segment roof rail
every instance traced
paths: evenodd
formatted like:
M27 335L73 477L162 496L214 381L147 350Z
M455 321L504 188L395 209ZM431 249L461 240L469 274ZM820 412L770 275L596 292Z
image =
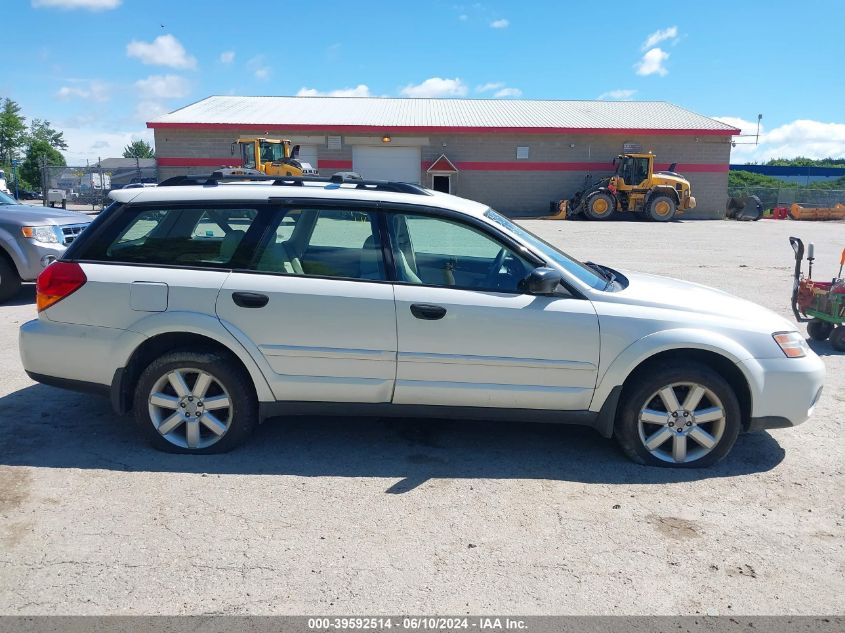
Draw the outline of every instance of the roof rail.
M174 176L159 183L158 187L177 186L216 186L222 182L263 182L275 186L302 186L308 183L318 183L326 185L326 188L349 188L366 190L381 191L419 195L432 195L419 184L380 180L367 180L339 174L330 177L310 176L273 176L248 174L244 175L224 173L220 171L215 171L210 174Z

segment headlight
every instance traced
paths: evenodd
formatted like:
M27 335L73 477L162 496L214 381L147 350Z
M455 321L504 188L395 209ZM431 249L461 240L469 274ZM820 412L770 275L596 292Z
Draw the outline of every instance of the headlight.
M799 332L779 332L772 335L775 341L787 357L794 358L800 358L806 356L809 348L805 340Z
M56 231L54 226L32 226L30 227L22 227L21 231L24 237L31 239L37 242L46 243L62 243Z

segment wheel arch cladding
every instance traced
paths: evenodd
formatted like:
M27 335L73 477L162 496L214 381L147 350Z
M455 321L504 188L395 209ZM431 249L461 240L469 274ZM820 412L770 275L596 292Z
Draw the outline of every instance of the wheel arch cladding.
M629 373L624 382L620 399L620 403L624 401L627 395L626 391L637 378L659 366L689 362L695 362L711 368L724 378L732 388L739 402L740 408L742 429L747 430L750 422L751 414L751 393L748 381L737 364L725 356L713 351L693 348L677 348L659 352L643 360Z
M143 371L157 358L166 353L181 350L216 352L224 355L249 378L249 385L257 399L256 387L252 374L239 356L223 343L205 335L188 332L168 332L155 335L145 340L134 350L125 367L121 368L116 371L112 386L112 404L117 411L122 414L132 409L135 386Z

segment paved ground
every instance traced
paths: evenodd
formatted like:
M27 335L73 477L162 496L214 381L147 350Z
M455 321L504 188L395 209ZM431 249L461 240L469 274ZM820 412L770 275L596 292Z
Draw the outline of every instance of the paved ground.
M610 442L587 430L552 426L327 419L276 421L263 425L249 446L229 455L193 459L159 454L145 447L129 420L114 417L105 401L32 384L20 369L16 340L18 324L34 315L31 289L0 312L0 614L73 614L505 612L528 614L816 614L845 612L845 474L845 356L817 344L828 367L829 379L814 420L799 428L742 436L730 457L714 469L690 472L646 468L629 463ZM817 244L819 278L830 277L845 241L845 224L696 222L670 224L525 221L525 225L578 256L617 266L667 274L724 288L788 315L791 255L786 237L793 232Z

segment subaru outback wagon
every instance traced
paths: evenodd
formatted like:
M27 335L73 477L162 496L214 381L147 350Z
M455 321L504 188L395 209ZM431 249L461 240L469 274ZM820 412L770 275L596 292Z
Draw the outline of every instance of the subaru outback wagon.
M577 261L482 204L402 183L316 179L233 182L215 176L175 178L156 188L112 191L114 202L37 281L38 318L21 326L20 347L25 370L33 379L51 385L107 393L117 413L131 412L155 446L168 451L205 453L229 450L246 438L259 421L272 416L313 413L560 422L586 425L617 440L630 459L651 465L706 466L726 456L741 431L798 425L810 416L824 381L824 366L791 323L760 306L704 286Z

